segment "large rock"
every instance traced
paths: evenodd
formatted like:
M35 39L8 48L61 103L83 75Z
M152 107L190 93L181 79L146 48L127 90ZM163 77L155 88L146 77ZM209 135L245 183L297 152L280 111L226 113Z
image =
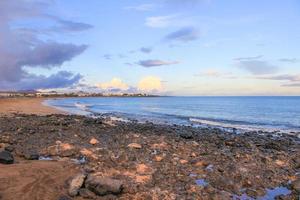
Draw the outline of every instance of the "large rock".
M68 194L73 197L78 195L79 190L82 186L86 177L86 175L82 173L78 174L70 181L69 189L68 190Z
M119 180L114 179L107 177L103 177L91 174L87 177L87 178L85 182L85 187L92 191L96 194L102 196L109 194L118 194L122 192L123 186L123 182Z
M8 151L4 150L5 151L1 151L0 154L0 163L5 164L13 164L14 160L14 158L12 154Z

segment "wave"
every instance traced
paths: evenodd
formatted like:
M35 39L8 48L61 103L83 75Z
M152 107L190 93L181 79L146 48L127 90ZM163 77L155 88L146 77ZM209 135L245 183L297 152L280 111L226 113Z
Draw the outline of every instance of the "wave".
M192 106L185 104L186 99L183 101L173 101L176 103L171 104L173 106L168 106L169 104L161 104L156 102L152 104L147 98L146 102L142 99L133 99L134 103L125 104L124 99L120 99L120 105L116 100L112 101L108 99L86 99L75 98L71 99L62 99L47 101L47 103L71 113L92 116L112 117L112 120L119 121L124 121L152 122L158 124L167 124L188 125L210 127L224 128L228 130L238 129L240 131L273 131L294 132L299 132L300 127L296 120L283 114L282 120L281 120L279 111L275 112L268 111L267 114L257 115L257 111L259 114L261 110L255 110L247 109L238 117L239 113L234 112L230 109L222 109L218 107L220 113L224 112L224 115L216 115L215 110L208 103L207 113L195 108L197 107L197 102L192 101ZM291 113L297 117L298 115ZM166 99L161 100L165 101Z
M253 124L246 122L242 124L243 123L238 123L234 121L230 122L230 121L227 122L210 120L206 119L194 118L189 118L189 120L190 122L211 127L223 128L228 129L235 129L245 131L258 131L277 132L287 132L296 131L296 129L294 130L293 131L292 127L287 127L283 125L277 125L257 124Z
M75 105L74 106L79 109L83 111L90 112L91 112L90 107L92 106L88 104L79 103L81 102L77 102L73 104Z

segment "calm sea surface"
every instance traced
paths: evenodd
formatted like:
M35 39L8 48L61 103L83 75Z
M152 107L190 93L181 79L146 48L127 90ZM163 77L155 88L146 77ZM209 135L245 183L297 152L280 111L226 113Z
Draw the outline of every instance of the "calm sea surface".
M151 121L155 123L166 123L188 125L212 126L230 128L234 128L252 130L279 130L288 132L293 131L300 132L300 97L148 97L144 98L126 97L115 97L93 98L67 98L47 100L47 104L75 114L86 114L97 113L124 119L132 119L140 121Z

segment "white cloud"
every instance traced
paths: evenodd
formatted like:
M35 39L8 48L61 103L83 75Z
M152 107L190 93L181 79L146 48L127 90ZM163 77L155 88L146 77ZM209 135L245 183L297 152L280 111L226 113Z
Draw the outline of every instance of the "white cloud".
M149 76L142 78L138 85L138 89L141 91L148 92L158 92L162 91L163 87L162 84L162 80L161 82L160 78L153 76Z
M132 6L128 6L123 9L129 10L144 11L150 11L157 7L155 4L140 4L142 5Z
M152 28L157 28L176 27L186 27L193 26L197 23L193 17L188 17L181 14L174 14L170 15L156 16L148 17L146 18L145 25Z
M146 23L145 21L146 26L156 28L161 28L168 27L174 24L174 20L175 22L177 18L177 15L168 15L166 16L160 16L150 17L146 18Z
M120 79L118 78L113 78L110 82L102 83L97 84L97 87L104 90L118 90L122 91L130 89L129 88L129 86Z

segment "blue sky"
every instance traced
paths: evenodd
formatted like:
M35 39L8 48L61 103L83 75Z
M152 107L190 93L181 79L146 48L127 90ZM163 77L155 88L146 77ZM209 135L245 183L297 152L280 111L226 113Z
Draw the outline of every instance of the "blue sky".
M4 0L0 4L0 36L5 42L0 43L0 71L0 89L5 90L30 89L46 89L61 88L108 92L142 92L175 95L300 95L300 2L296 0L253 0L249 1L231 0L140 0L104 1L92 0L84 1L74 0L52 1Z

